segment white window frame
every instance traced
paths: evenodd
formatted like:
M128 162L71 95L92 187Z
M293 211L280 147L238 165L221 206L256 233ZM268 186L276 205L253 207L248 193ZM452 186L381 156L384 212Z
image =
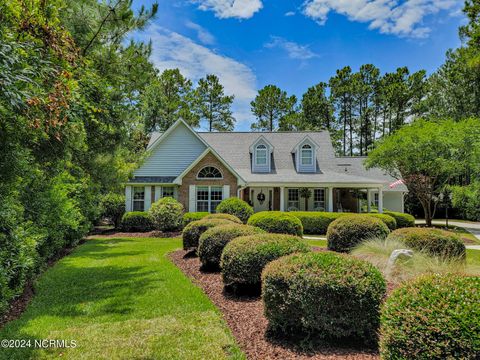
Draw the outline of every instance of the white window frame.
M255 148L255 165L258 166L268 166L268 147L264 144L257 144ZM259 163L259 154L261 154L264 153L264 156L260 157L263 159L264 157L265 161L266 162Z
M223 173L218 167L211 165L206 165L199 170L196 177L197 180L221 180L225 177L223 177ZM206 168L208 168L210 167L215 169L220 173L221 177L200 177L200 172Z
M195 196L196 208L198 212L206 210L203 208L199 210L199 202L206 203L207 207L206 211L210 213L214 213L218 205L223 199L224 194L224 190L223 186L211 185L199 185L196 187ZM198 194L199 190L204 191L206 189L208 194L207 199L201 200L198 199ZM220 199L212 199L212 190L219 190L220 194Z
M161 190L161 197L159 198L170 197L175 198L175 188L173 187L169 187L165 186L164 188L162 185ZM165 189L171 190L171 195L165 195Z
M303 144L300 150L300 164L303 166L312 166L314 161L313 150L313 149L312 145L308 144ZM309 153L309 155L308 157L304 157L304 153ZM304 162L307 158L310 161L308 162Z
M291 208L295 208L300 210L300 200L299 189L297 188L290 188L288 189L287 190L287 210ZM290 196L296 193L296 199L292 200L293 196Z
M144 186L133 186L132 189L132 211L145 211L145 192L146 190ZM140 190L140 192L143 192L143 198L135 198L136 190ZM136 208L135 204L137 203L137 204L141 203L142 204L141 209Z
M319 209L324 209L320 211L325 211L326 199L326 189L324 188L315 188L313 194L313 208L314 210ZM317 194L319 194L321 192L322 195L317 198Z

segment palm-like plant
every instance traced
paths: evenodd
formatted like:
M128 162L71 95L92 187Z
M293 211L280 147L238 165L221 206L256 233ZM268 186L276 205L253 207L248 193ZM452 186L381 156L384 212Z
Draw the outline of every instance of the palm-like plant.
M301 188L299 191L299 193L300 197L305 199L305 211L308 211L308 200L312 195L312 191L308 188Z

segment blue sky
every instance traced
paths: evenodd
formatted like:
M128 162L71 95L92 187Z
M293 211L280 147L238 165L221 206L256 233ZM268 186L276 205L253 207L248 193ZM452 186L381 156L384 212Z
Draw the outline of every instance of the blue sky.
M321 81L327 82L337 69L347 65L357 70L361 64L371 63L379 67L382 72L394 71L397 67L407 66L411 72L423 69L430 73L443 63L446 50L460 46L457 31L458 27L464 20L461 14L462 0L456 0L167 0L159 0L159 15L146 30L133 36L138 39L152 40L153 48L152 60L160 70L178 67L184 75L195 81L210 72L218 75L228 94L235 94L234 115L237 119L237 130L248 130L253 119L249 104L256 94L257 90L268 84L274 84L300 98L307 88ZM153 1L134 0L134 7L149 6Z

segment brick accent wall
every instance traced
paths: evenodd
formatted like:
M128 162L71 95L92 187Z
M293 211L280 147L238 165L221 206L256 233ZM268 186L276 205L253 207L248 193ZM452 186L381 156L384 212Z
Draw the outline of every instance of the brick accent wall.
M212 153L208 153L192 170L183 177L182 184L178 190L178 199L183 205L188 212L189 207L189 186L192 185L219 186L228 185L230 186L230 197L237 197L237 177L229 171ZM197 177L198 172L205 166L213 166L222 171L223 179L213 180L198 180Z

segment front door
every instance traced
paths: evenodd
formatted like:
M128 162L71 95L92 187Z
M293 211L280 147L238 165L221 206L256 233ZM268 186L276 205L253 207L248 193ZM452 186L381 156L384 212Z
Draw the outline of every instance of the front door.
M250 188L250 198L253 203L254 211L257 212L264 211L268 211L272 209L273 203L273 188Z

